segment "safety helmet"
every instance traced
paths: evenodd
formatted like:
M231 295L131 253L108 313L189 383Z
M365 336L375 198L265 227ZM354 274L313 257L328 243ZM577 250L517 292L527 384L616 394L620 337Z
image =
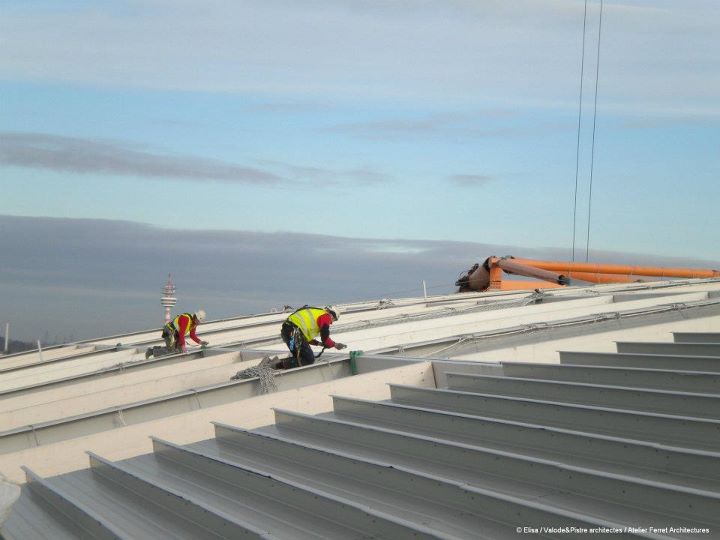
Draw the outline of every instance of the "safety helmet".
M333 305L329 305L324 307L324 310L328 312L332 317L334 321L338 321L340 313L338 309L338 308Z
M202 309L200 309L195 312L195 316L199 322L204 322L206 318L206 312Z

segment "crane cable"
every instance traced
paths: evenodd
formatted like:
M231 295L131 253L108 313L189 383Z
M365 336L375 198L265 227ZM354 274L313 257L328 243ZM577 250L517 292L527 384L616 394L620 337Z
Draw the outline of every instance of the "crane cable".
M577 205L579 178L579 163L581 134L584 69L585 50L587 27L587 0L585 0L584 7L582 48L580 77L576 153L576 164L573 217L572 252L572 261L575 262L576 252L577 220ZM602 19L604 4L604 0L600 0L600 5L596 61L596 65L592 135L589 187L585 262L589 261L590 230L592 203L592 194L596 129L598 91L602 24Z
M574 197L573 227L572 242L572 261L575 262L575 249L576 233L577 211L577 203L579 168L580 137L581 131L582 105L584 70L585 44L586 38L587 4L587 0L585 0L583 22L582 52L581 57L580 83L579 86L579 101L578 114L577 135L576 158L575 186Z
M601 34L602 28L603 0L600 0L600 9L598 33L596 68L596 73L593 122L592 134L591 153L590 178L589 188L588 211L587 233L586 242L586 253L585 262L588 262L589 256L590 233L591 211L592 196L593 174L594 164L595 142L596 126L598 89L600 58Z

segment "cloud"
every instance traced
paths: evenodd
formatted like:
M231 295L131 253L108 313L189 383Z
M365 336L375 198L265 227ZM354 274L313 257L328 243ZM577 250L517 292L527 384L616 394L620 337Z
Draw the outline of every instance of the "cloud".
M10 321L12 335L24 339L36 339L48 331L50 335L70 335L83 339L161 326L160 292L168 273L172 273L179 299L178 310L204 307L212 319L262 312L288 304L339 302L422 295L421 281L425 280L431 294L451 293L458 274L491 255L513 255L536 259L569 260L570 250L462 242L392 239L362 239L283 232L267 233L240 231L197 231L161 228L125 221L0 216L0 249L4 267L0 277L0 321ZM623 253L595 251L592 259L608 263L711 267L720 267L718 261L666 258Z
M212 180L253 184L270 185L282 182L283 178L271 172L217 160L191 156L183 156L154 153L120 142L62 136L49 134L5 132L0 134L0 163L9 166L44 169L59 172L69 172L87 174L154 177L181 180Z
M292 101L297 95L349 99L400 99L404 102L425 103L429 100L474 103L483 98L514 105L531 99L542 105L561 103L574 109L583 11L582 2L572 0L536 1L465 0L391 1L346 0L341 2L270 0L213 1L201 3L167 0L123 3L78 2L74 9L58 9L53 2L15 2L0 19L3 53L0 57L0 77L6 80L45 81L130 88L272 94ZM691 10L681 2L653 1L663 7L657 10L641 0L605 3L602 77L603 105L629 103L636 106L683 109L705 97L708 109L718 110L718 80L717 29L720 12L716 0L695 0ZM597 5L591 5L590 36L597 20Z
M304 182L315 182L319 181L328 184L335 184L346 182L368 185L383 184L391 181L392 177L385 173L374 169L368 166L362 166L351 168L334 168L302 165L298 165L272 160L264 160L260 161L262 165L282 170L282 174L297 181Z
M467 139L474 139L501 136L520 132L520 130L506 124L500 125L495 125L498 120L513 116L513 113L503 110L496 110L473 114L465 113L448 113L432 115L421 118L395 118L364 122L344 123L325 128L327 132L342 134L371 139L384 139L397 138L405 140L409 138L423 138L439 136Z
M464 187L472 187L481 186L485 185L493 180L493 177L487 175L467 174L457 174L448 177L449 180L457 185Z
M620 129L669 129L681 127L712 127L717 125L718 119L716 116L698 113L699 114L675 115L661 115L637 117L629 115L617 124Z
M331 105L306 102L287 102L279 101L277 102L266 102L246 107L247 111L266 113L275 113L284 115L300 113L317 112L326 112L333 109Z

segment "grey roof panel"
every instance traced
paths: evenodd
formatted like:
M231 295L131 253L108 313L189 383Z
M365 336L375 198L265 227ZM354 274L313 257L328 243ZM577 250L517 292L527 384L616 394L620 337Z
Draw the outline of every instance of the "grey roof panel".
M435 474L446 475L460 479L481 474L479 453L536 459L551 463L563 463L574 467L626 476L702 490L715 490L720 482L720 453L707 452L660 446L643 442L510 422L487 420L466 424L459 418L453 423L460 423L462 428L476 428L471 437L462 437L449 429L442 438L422 434L416 425L407 424L398 429L344 418L316 416L287 411L276 410L276 425L257 430L280 434L298 441L355 454L381 455L414 468L427 468Z
M674 341L678 343L720 343L720 332L673 332Z
M240 522L252 524L253 528L260 529L271 525L274 530L273 534L283 538L355 538L366 534L383 538L434 537L432 531L421 524L406 521L386 512L376 511L345 497L339 497L252 466L246 462L233 463L224 456L182 447L155 439L155 454L132 459L113 467L151 486L158 486L167 491L171 491L206 507L218 510Z
M215 540L230 537L217 534L208 527L206 522L199 522L198 517L190 503L185 501L178 502L171 493L150 489L134 489L138 487L125 484L103 471L91 460L92 468L46 479L46 483L65 498L72 501L83 511L112 526L117 538L159 540L167 538Z
M22 498L12 509L12 517L0 532L0 536L6 540L20 540L54 538L61 540L74 540L80 538L92 538L89 532L82 529L77 522L71 520L64 514L57 510L35 489L29 483L22 486Z
M617 353L560 351L560 362L564 365L620 367L630 367L661 370L676 370L710 372L720 373L720 358L714 357L683 356L640 353Z
M665 354L683 356L701 356L720 357L720 343L705 343L657 342L624 342L620 341L616 342L617 352L624 353Z
M191 445L190 449L221 457L231 463L248 465L278 477L286 478L340 498L348 499L385 513L391 513L406 520L425 523L441 534L460 538L474 536L476 532L488 526L487 519L483 519L481 507L473 500L479 494L465 488L462 482L456 482L440 477L431 477L398 468L385 463L378 463L343 454L336 451L328 452L276 437L245 431L230 432L226 431L217 439Z
M553 379L571 382L580 382L642 388L660 389L702 393L717 393L720 388L720 373L710 372L663 369L632 368L604 366L562 365L535 364L515 362L503 362L503 374L510 377Z
M539 379L492 376L447 372L448 389L490 395L544 400L545 401L594 406L615 409L713 419L720 420L720 394L702 394L616 386L579 383Z
M720 496L710 493L678 488L665 483L642 482L632 477L624 477L505 453L476 450L473 454L473 474L466 469L460 478L425 473L419 468L405 465L398 455L365 455L361 457L338 450L294 441L290 438L218 426L217 439L196 445L212 449L235 462L256 463L268 470L300 479L305 483L358 499L365 504L387 506L410 519L434 519L448 527L447 532L469 536L469 532L480 527L481 523L469 519L479 510L467 500L468 492L457 488L469 485L529 500L538 499L567 510L627 523L639 518L645 523L660 523L670 514L689 525L708 518L711 508L720 503ZM435 450L436 455L450 447L444 446ZM464 530L456 531L461 524Z
M640 439L692 448L700 448L720 452L720 420L680 416L674 416L548 401L487 395L455 391L391 385L392 405L386 404L389 408L397 404L434 410L504 419L574 430L629 438L636 437Z
M124 537L115 525L103 515L96 512L89 508L60 486L49 480L41 478L28 469L26 469L28 480L26 487L49 504L53 508L55 515L61 515L80 530L78 532L81 537L95 538L111 540Z

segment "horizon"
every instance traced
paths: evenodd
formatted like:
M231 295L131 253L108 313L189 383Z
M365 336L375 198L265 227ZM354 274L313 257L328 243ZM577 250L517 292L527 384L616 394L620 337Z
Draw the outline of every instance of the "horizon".
M45 336L73 336L78 341L161 327L163 310L159 302L168 273L172 274L179 298L174 313L204 308L211 320L280 310L286 305L300 306L306 303L329 304L423 295L423 279L429 295L452 293L457 276L490 255L510 255L535 259L570 260L569 248L538 248L456 241L430 241L341 237L283 232L265 233L234 231L190 231L115 220L14 217L0 215L0 229L6 233L0 240L5 266L0 283L0 296L3 300L0 323L11 322L10 338L33 342ZM720 261L616 252L596 252L591 262L661 266L720 268ZM317 278L298 287L293 277L295 272ZM297 249L290 266L288 254Z

